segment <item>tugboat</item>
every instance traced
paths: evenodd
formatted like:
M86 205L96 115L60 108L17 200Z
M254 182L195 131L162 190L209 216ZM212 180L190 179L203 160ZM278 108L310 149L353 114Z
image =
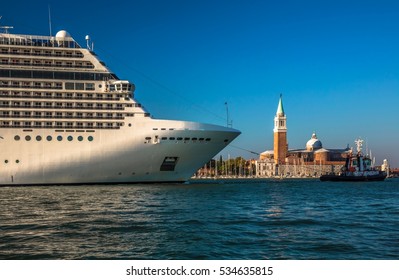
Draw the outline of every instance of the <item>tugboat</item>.
M357 146L357 152L354 156L352 149L348 154L345 165L341 170L341 171L338 175L334 174L330 174L322 175L320 178L321 181L382 181L388 176L385 172L377 170L372 166L372 161L368 155L364 156L362 152L362 148L363 140L358 139L354 142Z

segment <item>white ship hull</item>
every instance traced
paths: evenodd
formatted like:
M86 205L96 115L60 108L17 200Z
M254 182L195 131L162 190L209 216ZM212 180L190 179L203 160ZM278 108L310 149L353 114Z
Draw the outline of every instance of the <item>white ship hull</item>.
M149 118L140 118L129 125L116 130L69 130L39 129L2 129L0 135L0 185L25 185L123 183L148 182L183 182L187 180L202 166L234 139L239 135L239 131L219 126L180 121L156 120ZM61 141L56 140L59 136L63 137ZM51 141L46 140L48 136L52 137ZM17 135L20 140L14 140Z
M83 48L65 31L60 31L54 36L18 35L0 32L0 185L84 184L150 182L185 182L201 167L239 135L240 131L219 126L191 122L151 119L150 114L134 97L135 85L126 80L121 80L109 70L90 48Z

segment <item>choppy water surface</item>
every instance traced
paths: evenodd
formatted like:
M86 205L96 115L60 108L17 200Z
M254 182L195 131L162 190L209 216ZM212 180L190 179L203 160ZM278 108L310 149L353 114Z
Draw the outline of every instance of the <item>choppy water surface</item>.
M4 187L0 189L0 259L399 259L399 180L390 179L383 182L351 183L333 183L310 180L253 181L229 183L142 185L83 186Z

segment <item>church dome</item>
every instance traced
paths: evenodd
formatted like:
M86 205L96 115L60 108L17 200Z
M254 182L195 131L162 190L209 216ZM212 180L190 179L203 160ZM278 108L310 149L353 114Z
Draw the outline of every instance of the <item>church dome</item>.
M322 148L322 144L320 140L318 138L317 140L317 135L314 133L313 133L311 138L306 144L306 149L309 151L317 150Z

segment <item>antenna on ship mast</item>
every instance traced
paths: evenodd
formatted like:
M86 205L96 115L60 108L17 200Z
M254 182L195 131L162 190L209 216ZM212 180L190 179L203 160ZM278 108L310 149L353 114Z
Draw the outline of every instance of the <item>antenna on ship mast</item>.
M49 19L49 27L50 37L52 37L52 31L51 18L51 14L50 5L48 5L48 9Z
M227 127L232 127L232 121L230 121L229 116L228 104L229 103L225 102L226 109L227 121Z
M13 29L13 26L0 26L0 29L3 29L4 31L4 33L8 34L8 31L9 29ZM3 16L0 16L0 21L2 17Z

